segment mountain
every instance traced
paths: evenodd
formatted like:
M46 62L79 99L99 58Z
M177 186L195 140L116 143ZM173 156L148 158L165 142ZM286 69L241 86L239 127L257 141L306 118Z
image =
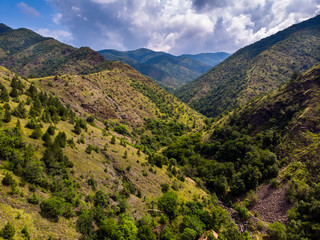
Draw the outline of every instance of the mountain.
M189 108L159 87L152 81L125 64L120 63L112 69L89 75L63 75L58 78L54 76L27 80L0 66L0 116L1 120L0 139L0 157L1 161L0 175L1 185L0 192L1 226L0 236L6 238L13 233L16 239L46 239L50 238L79 239L99 234L98 229L103 229L102 222L119 218L119 228L124 225L123 220L133 228L125 233L133 236L137 235L136 219L140 219L162 195L163 186L182 201L192 201L194 194L206 200L209 196L189 178L183 176L177 166L171 174L171 167L161 166L169 160L162 158L155 163L151 153L151 144L163 146L168 143L158 143L168 137L173 140L178 136L185 133L188 127L183 124L181 118L187 124ZM121 113L141 121L145 116L148 126L141 122L133 128L128 122L117 120ZM159 98L156 94L162 95L171 102L162 106L156 102ZM93 98L95 94L99 100L106 98L110 105L108 109L102 109L105 105ZM181 110L179 117L172 111L164 113L168 107ZM199 115L190 109L194 117L192 124L199 125L196 119ZM148 135L149 145L142 137L145 131ZM137 102L129 103L131 98L136 98ZM130 89L121 91L125 84ZM155 236L148 223L151 236ZM166 128L176 130L168 133Z
M234 131L242 131L255 137L255 141L260 142L264 149L269 149L275 153L279 161L280 170L277 178L272 180L270 184L264 183L257 191L257 200L252 210L257 212L263 221L272 222L279 220L288 225L286 233L289 239L301 239L305 238L316 239L318 234L316 227L319 222L315 205L320 199L318 189L320 182L319 173L320 169L319 160L319 151L320 147L318 139L320 135L320 121L318 117L320 106L319 94L320 90L320 66L319 64L304 73L296 76L280 88L265 96L258 98L227 115L220 126L214 125L213 130L230 128ZM293 225L297 221L304 222L304 225ZM214 138L218 137L217 133L213 133ZM232 151L238 151L236 146Z
M218 233L219 239L233 240L258 239L319 239L319 224L320 180L319 175L320 99L320 64L316 65L305 72L292 74L290 79L272 92L257 97L235 109L216 118L207 119L132 67L122 62L112 61L105 69L81 75L82 71L62 64L61 68L65 73L49 76L27 78L0 66L0 238L9 239L152 239L214 239ZM27 30L22 33L0 24L3 34L19 34L0 48L21 54L22 49L28 49L43 38ZM90 62L92 49L81 58L73 57L73 66ZM46 58L42 52L33 49L34 59ZM41 68L41 75L51 67Z
M320 34L320 15L290 27L273 35L241 49L197 79L177 90L175 95L205 115L210 117L214 117L225 111L230 110L261 94L263 94L272 90L289 80L293 73L306 70L320 61L320 50L319 46Z
M263 239L279 239L279 237L272 238L272 236L285 236L285 239L317 239L319 232L317 227L319 223L318 212L320 177L319 151L320 123L319 115L320 105L320 64L301 74L297 74L289 81L270 93L256 98L241 107L220 116L207 125L206 129L201 136L192 135L184 136L168 146L162 153L169 158L175 158L179 166L187 170L189 175L196 179L201 179L201 183L208 189L216 194L241 228L250 228L260 230L267 229ZM302 221L304 224L295 224Z
M161 52L156 52L145 48L141 48L133 51L125 51L107 50L103 50L99 51L106 59L111 61L116 60L122 61L128 64L136 69L145 75L150 77L166 89L171 91L178 88L194 79L205 72L210 69L213 65L209 65L198 60L190 57L180 56L177 57L167 53ZM205 55L207 59L212 55ZM204 60L204 57L199 58Z
M14 30L1 23L0 28L0 65L1 65L24 76L45 76L63 74L67 73L74 74L82 74L96 72L109 68L110 63L103 58L100 54L87 47L83 47L79 49L73 47L62 43L52 38L46 38L28 29L22 28Z
M179 57L184 57L191 58L198 61L213 67L215 66L230 56L230 54L225 52L219 52L215 53L208 53L192 54L184 54Z

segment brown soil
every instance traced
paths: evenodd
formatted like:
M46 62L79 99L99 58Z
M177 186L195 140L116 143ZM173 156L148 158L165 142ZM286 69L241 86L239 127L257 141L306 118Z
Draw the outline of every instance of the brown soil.
M287 211L293 206L287 201L286 196L287 184L282 185L278 188L269 186L271 184L263 184L256 192L258 199L258 203L250 210L253 212L257 212L260 219L266 222L272 223L276 221L286 223L288 220Z

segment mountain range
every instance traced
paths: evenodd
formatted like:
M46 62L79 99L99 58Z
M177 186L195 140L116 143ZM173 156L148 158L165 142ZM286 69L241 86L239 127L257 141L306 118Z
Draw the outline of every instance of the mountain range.
M142 48L136 50L130 51L104 50L99 51L106 59L111 61L118 60L128 64L136 69L145 75L150 77L167 90L171 91L176 89L195 79L197 77L201 75L230 55L227 53L206 53L194 55L188 54L176 56L163 52L158 52L148 49Z
M225 111L230 110L239 106L259 95L271 91L290 79L293 73L307 70L320 60L320 50L319 46L320 36L320 15L295 25L243 48L238 51L224 61L193 81L177 90L175 95L192 106L203 114L210 117L214 117Z
M13 29L0 23L0 196L0 237L7 239L128 239L132 240L205 239L245 240L252 239L319 239L320 181L319 174L320 100L319 15L239 50L198 78L174 92L184 101L190 103L191 107L163 89L154 81L122 61L109 61L89 48L75 48L50 38L45 38L27 29ZM125 60L128 54L134 63L141 61L159 64L167 61L183 66L169 55L142 49L130 53L122 53ZM190 63L190 57L177 57Z

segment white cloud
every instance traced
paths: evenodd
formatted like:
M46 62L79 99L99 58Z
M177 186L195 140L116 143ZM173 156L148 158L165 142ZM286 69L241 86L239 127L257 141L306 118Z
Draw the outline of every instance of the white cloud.
M46 28L41 28L36 30L37 33L45 37L51 37L60 41L65 42L69 42L73 40L72 32L71 34L70 32L63 30L53 30Z
M18 3L17 5L21 10L24 14L36 17L40 16L40 13L35 9L31 7L27 4L23 2Z
M118 1L116 0L91 0L92 2L104 5L108 5L109 4Z
M62 14L60 13L56 13L58 14L53 15L52 21L56 24L60 24L61 18L62 18Z
M77 46L87 45L97 50L105 48L116 48L120 50L133 49L141 47L147 47L157 50L168 51L174 54L190 52L226 51L231 52L260 39L266 37L303 20L314 16L320 12L320 0L304 0L302 4L301 0L242 0L236 1L228 0L222 1L216 0L86 0L49 0L61 15L55 17L56 21L72 31L74 42Z

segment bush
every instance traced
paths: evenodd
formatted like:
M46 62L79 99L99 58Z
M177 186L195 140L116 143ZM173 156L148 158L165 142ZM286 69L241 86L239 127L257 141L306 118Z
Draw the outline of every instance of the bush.
M168 183L163 183L165 184L161 184L161 189L163 193L164 193L168 192L169 188L170 187Z
M35 193L34 193L27 199L28 203L35 204L35 205L40 203L41 200L39 196Z
M158 201L158 205L159 209L166 213L167 215L171 220L175 218L177 211L178 203L178 199L176 194L172 192L166 192L168 193L164 193L162 197L160 197Z
M15 234L15 229L13 225L9 222L8 221L2 229L0 233L1 237L4 239L12 239Z
M189 228L185 228L182 234L181 235L181 239L186 240L192 240L196 239L197 233L195 230Z
M64 207L63 209L64 204L63 200L57 197L51 197L51 198L44 200L40 205L41 211L45 212L51 216L52 217L57 217L62 215Z
M267 233L267 235L265 239L270 240L285 240L287 239L286 234L286 229L285 225L279 222L274 222L269 225L266 231Z
M1 180L3 181L1 181L3 185L10 186L16 186L17 184L16 180L13 178L12 174L11 174L7 172L5 175L5 177Z
M42 135L42 131L40 126L36 126L32 133L31 132L30 138L37 139L39 139Z

